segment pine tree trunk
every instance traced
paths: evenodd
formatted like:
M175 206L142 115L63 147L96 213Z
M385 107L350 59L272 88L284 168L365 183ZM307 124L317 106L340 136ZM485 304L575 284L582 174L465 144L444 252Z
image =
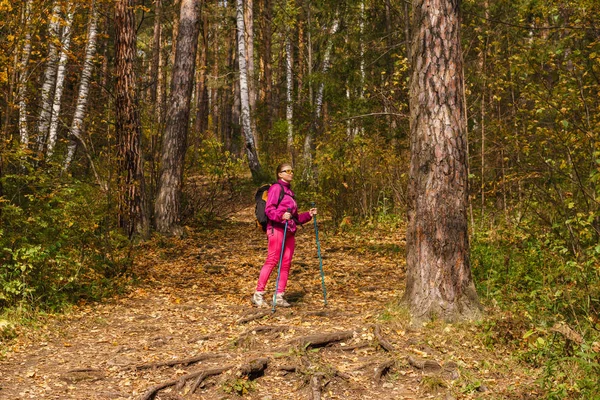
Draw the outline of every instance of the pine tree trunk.
M119 224L130 238L134 235L145 237L149 234L149 222L145 194L145 185L143 171L143 160L141 148L141 127L137 101L137 85L134 67L136 52L136 27L133 0L117 0L115 6L115 64L116 84L115 88L116 96L116 132L118 149Z
M70 49L72 26L75 5L71 3L69 5L61 39L61 50L58 65L55 90L49 131L46 155L48 159L52 157L56 143L58 131L58 126L61 108L61 102L64 89L64 84L66 72L66 66L68 58L68 53Z
M201 44L196 83L196 95L197 103L195 125L195 132L202 138L208 127L209 101L208 92L206 81L208 62L208 53L209 49L208 34L208 14L205 9L201 14L202 22Z
M44 77L44 82L42 87L40 105L40 113L38 123L38 136L37 141L39 154L43 152L46 142L51 117L52 107L52 98L54 91L56 80L58 57L58 52L55 43L59 39L60 19L60 15L61 9L60 2L55 1L48 28L48 55Z
M410 309L414 319L418 321L436 317L448 320L477 318L481 312L470 269L467 217L468 195L467 159L463 99L462 58L459 33L460 25L458 0L446 0L435 2L427 0L413 0L414 17L413 24L414 39L411 60L413 71L410 89L411 127L411 150L407 244L407 280L404 298Z
M198 0L182 0L172 79L169 106L161 152L161 164L159 176L159 187L155 204L156 228L160 233L181 235L180 218L181 197L183 184L183 175L189 125L190 104L193 86L199 27L199 13Z
M155 0L155 15L152 45L152 58L150 70L150 78L152 82L150 86L150 100L154 110L153 115L156 115L157 106L156 106L158 86L159 68L160 55L162 50L161 42L162 34L162 0Z
M27 90L27 82L29 78L29 70L28 66L32 48L31 41L31 32L30 28L31 22L32 4L32 0L28 0L25 5L23 12L23 16L22 20L25 28L25 36L23 44L23 48L19 64L18 96L19 112L19 122L20 142L23 148L27 148L29 141L28 116L28 111L26 98Z
M240 90L241 110L242 126L245 143L245 149L251 173L255 177L260 175L260 165L253 134L250 113L249 99L248 80L248 73L246 63L246 54L244 34L245 30L244 25L244 13L243 0L237 0L237 27L238 31L237 36L238 40L238 60L240 79Z

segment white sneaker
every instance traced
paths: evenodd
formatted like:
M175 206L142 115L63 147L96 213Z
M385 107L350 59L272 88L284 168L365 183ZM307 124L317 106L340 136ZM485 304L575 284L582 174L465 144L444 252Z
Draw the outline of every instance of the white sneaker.
M268 307L268 305L263 298L264 292L255 292L252 297L252 301L257 307L261 308Z
M276 298L276 306L285 307L291 307L291 304L286 301L283 297L283 294L285 293L277 293Z

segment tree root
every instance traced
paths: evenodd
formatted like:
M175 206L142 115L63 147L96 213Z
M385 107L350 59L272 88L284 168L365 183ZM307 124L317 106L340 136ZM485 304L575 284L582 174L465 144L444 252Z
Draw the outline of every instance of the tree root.
M233 368L233 365L223 367L198 371L188 374L176 379L156 385L149 389L139 400L152 400L160 390L170 387L175 386L176 390L181 390L189 380L194 380L189 393L194 393L206 378L223 373ZM253 380L265 374L264 372L268 365L268 358L260 358L241 365L235 375L239 378L246 377L251 380Z
M375 325L374 330L374 334L378 342L379 346L383 349L388 352L392 352L395 350L392 344L388 341L382 336L381 329L379 325Z
M311 377L310 382L311 386L312 400L320 400L321 398L321 380L324 374L320 373L316 373Z
M151 369L165 366L169 366L182 365L186 366L202 361L213 358L223 357L223 354L207 353L190 358L179 360L174 360L163 362L154 363L138 365L133 369L138 370Z
M249 380L253 380L264 375L264 371L265 371L268 365L268 358L258 358L260 359L255 359L246 364L240 366L236 375L239 377L247 376Z
M252 314L242 318L237 321L238 324L244 324L264 317L268 315L272 312L268 311L259 311L259 312Z
M190 393L194 393L203 382L208 377L220 374L232 368L229 365L228 367L218 368L207 370L202 372L202 374L198 375L198 376L192 385L190 389Z
M380 381L383 376L388 373L390 369L394 366L395 362L394 360L388 360L378 365L375 369L374 378L376 381Z
M234 367L232 366L222 367L222 368L207 370L196 371L196 372L185 375L177 379L162 383L154 386L147 391L139 400L152 400L160 390L176 385L180 388L184 386L187 381L197 378L204 374L206 375L203 379L207 376L217 375L230 369Z
M407 359L409 364L410 365L418 369L425 370L423 371L436 372L442 370L442 366L437 362L432 360L417 360L413 358L409 355Z
M249 336L254 333L267 332L281 332L291 329L286 326L259 326L249 329L243 333L234 341L234 345L238 345Z
M339 332L322 334L312 335L299 338L294 340L293 342L298 344L303 347L307 348L311 348L324 347L332 343L352 338L354 335L354 331L342 331L344 332Z

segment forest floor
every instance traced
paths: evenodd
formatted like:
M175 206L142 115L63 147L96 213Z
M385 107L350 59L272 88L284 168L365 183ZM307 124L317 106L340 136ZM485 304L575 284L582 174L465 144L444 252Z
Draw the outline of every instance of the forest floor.
M486 346L480 323L449 324L438 321L411 328L405 312L398 305L404 283L404 233L373 229L363 235L330 233L325 225L319 232L325 273L328 305L324 306L314 232L311 223L297 233L297 247L286 295L293 307L259 310L249 302L266 252L266 238L254 225L253 208L248 206L212 230L191 229L185 239L149 241L134 266L142 281L127 293L98 304L81 304L65 315L50 318L43 326L24 332L0 352L0 399L264 399L533 399L541 397L534 381L538 373L517 362L508 348ZM272 294L275 276L271 277L268 289Z

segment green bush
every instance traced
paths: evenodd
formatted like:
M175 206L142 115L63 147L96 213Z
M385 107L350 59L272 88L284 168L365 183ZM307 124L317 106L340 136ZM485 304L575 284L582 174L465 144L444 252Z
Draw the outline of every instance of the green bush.
M129 243L117 230L113 230L109 220L105 217L108 213L108 198L95 185L71 180L66 184L58 176L52 177L49 172L39 170L26 175L17 173L0 177L3 193L0 199L0 262L0 308L17 306L45 310L55 310L81 299L96 299L101 297L115 285L107 279L119 275L126 270L126 263L116 254Z

